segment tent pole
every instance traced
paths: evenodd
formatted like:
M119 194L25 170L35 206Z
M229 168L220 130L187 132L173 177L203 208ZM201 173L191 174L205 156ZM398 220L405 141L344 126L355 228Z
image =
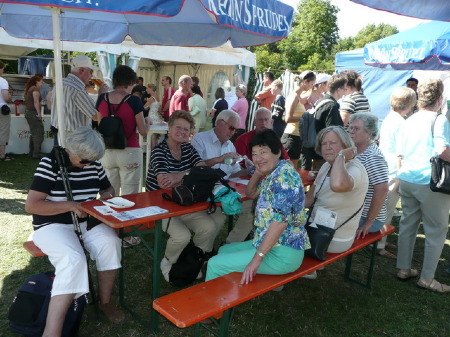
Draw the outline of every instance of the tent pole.
M59 145L64 147L65 133L65 114L63 110L63 102L62 98L63 96L62 79L63 81L62 72L61 45L60 42L60 9L56 7L51 7L52 15L53 41L54 56L55 68L55 83L54 87L56 90L56 112L58 115L58 135Z

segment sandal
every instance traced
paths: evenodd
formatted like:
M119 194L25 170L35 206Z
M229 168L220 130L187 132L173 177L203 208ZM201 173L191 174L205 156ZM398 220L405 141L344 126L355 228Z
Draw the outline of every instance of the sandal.
M378 255L391 259L396 259L397 257L396 255L384 249L378 249L377 252Z
M417 281L417 286L420 288L429 290L441 293L450 292L450 286L443 284L442 284L434 279L432 279L430 283L427 284L423 279L419 279L418 283Z
M134 236L131 236L123 238L122 243L122 247L124 248L128 248L137 245L141 243L141 239L138 237Z
M390 243L386 243L385 246L385 248L395 250L397 249L397 246L394 244Z
M417 277L419 274L418 270L414 269L400 269L397 274L397 278L403 281L408 280L406 279Z

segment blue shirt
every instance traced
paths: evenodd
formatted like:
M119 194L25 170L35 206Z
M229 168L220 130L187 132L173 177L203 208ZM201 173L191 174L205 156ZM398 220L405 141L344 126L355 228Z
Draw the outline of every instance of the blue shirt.
M431 169L430 158L437 155L437 150L443 147L450 145L450 124L444 115L439 115L436 119L437 113L430 111L420 110L406 120L400 131L397 144L397 151L399 155L403 156L403 162L398 174L399 179L412 183L420 185L426 185L430 183L431 173ZM434 120L435 121L434 130L434 138L431 131Z

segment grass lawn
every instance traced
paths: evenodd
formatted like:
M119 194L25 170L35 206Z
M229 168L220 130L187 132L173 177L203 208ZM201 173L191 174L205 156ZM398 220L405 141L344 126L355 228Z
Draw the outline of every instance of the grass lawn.
M289 284L280 292L271 292L237 307L229 336L262 337L282 336L337 337L418 337L433 336L450 337L450 294L438 294L416 288L414 280L403 282L396 280L395 260L379 257L376 264L372 291L343 281L344 261L339 261L318 272L318 278L314 280L300 279ZM0 336L17 336L9 330L7 316L8 308L20 285L27 276L53 269L47 258L33 258L21 247L31 231L31 216L24 211L24 202L37 162L25 156L15 156L16 161L0 163L0 284L1 288L0 317ZM148 314L151 307L150 295L151 287L151 263L140 245L126 250L127 299L139 313ZM152 335L129 315L126 324L119 326L93 319L93 311L90 305L84 315L80 336L128 336L138 337ZM162 317L159 336L169 337L182 336L193 336L194 328L178 329ZM450 275L444 271L449 266L450 252L448 239L436 273L437 280L450 285ZM423 253L423 235L419 232L413 265L420 269ZM356 273L364 271L365 265L360 256L355 261ZM162 284L161 294L165 294L177 290L165 283L161 276ZM389 236L388 242L396 243L397 234ZM213 336L205 331L202 336Z

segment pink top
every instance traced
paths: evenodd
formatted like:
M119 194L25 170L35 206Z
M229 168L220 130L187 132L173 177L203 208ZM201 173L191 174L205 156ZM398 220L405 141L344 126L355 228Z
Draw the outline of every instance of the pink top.
M240 123L239 128L242 129L246 129L245 124L249 106L248 107L248 102L246 98L244 97L239 99L235 102L231 108L233 111L237 112L240 117Z

